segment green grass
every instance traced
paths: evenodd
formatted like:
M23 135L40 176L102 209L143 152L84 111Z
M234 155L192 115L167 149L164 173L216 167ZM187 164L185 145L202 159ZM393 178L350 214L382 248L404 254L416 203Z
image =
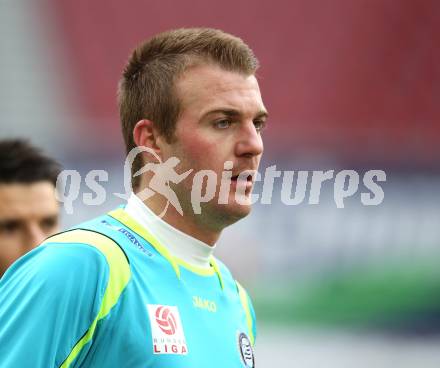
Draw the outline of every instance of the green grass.
M308 281L294 280L290 282L283 281L277 285L283 292L275 295L269 291L273 286L256 289L253 294L255 307L259 320L270 322L274 322L298 324L323 324L343 326L365 326L384 323L399 323L420 313L436 311L440 312L440 266L438 261L434 259L389 265L385 267L366 267L359 269L328 274L318 280Z

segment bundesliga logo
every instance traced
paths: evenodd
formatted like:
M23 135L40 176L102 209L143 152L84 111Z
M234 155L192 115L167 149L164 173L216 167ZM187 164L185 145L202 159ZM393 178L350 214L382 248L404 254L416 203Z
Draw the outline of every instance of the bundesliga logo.
M186 355L188 351L184 334L183 326L182 324L177 306L156 305L148 304L147 306L150 322L152 335L153 349L153 354L169 354Z
M157 324L158 324L160 328L165 334L170 335L174 335L176 331L176 320L174 316L168 307L162 306L160 306L156 311L155 315Z

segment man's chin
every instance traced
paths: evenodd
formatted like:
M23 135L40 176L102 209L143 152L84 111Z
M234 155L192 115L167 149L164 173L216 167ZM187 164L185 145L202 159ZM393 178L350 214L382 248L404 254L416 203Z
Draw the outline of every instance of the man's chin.
M251 211L251 204L238 203L234 202L223 205L219 205L221 206L221 213L224 220L226 227L240 220L248 215Z
M220 204L214 200L207 203L201 203L201 213L199 214L205 223L209 224L220 231L247 216L251 211L251 201L245 197L241 200L236 200L232 194L229 199L228 203L224 204Z

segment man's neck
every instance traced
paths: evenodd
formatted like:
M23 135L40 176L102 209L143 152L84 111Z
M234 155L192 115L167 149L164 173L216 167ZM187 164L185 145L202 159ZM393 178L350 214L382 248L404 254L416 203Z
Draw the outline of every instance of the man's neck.
M170 204L161 218L170 225L179 230L211 246L215 244L219 238L222 230L213 230L209 227L197 221L194 215L188 210L182 215ZM142 201L152 211L158 216L162 214L167 205L166 201L155 197L159 196L155 196ZM199 216L201 220L203 216Z

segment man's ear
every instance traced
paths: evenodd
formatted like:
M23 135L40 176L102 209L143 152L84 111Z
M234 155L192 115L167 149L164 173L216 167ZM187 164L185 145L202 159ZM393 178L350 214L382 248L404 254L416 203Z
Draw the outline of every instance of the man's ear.
M160 148L158 144L159 136L157 129L155 129L154 124L151 120L144 119L137 122L133 130L133 137L134 141L137 146L143 146L148 148L154 151L157 155L162 156Z

